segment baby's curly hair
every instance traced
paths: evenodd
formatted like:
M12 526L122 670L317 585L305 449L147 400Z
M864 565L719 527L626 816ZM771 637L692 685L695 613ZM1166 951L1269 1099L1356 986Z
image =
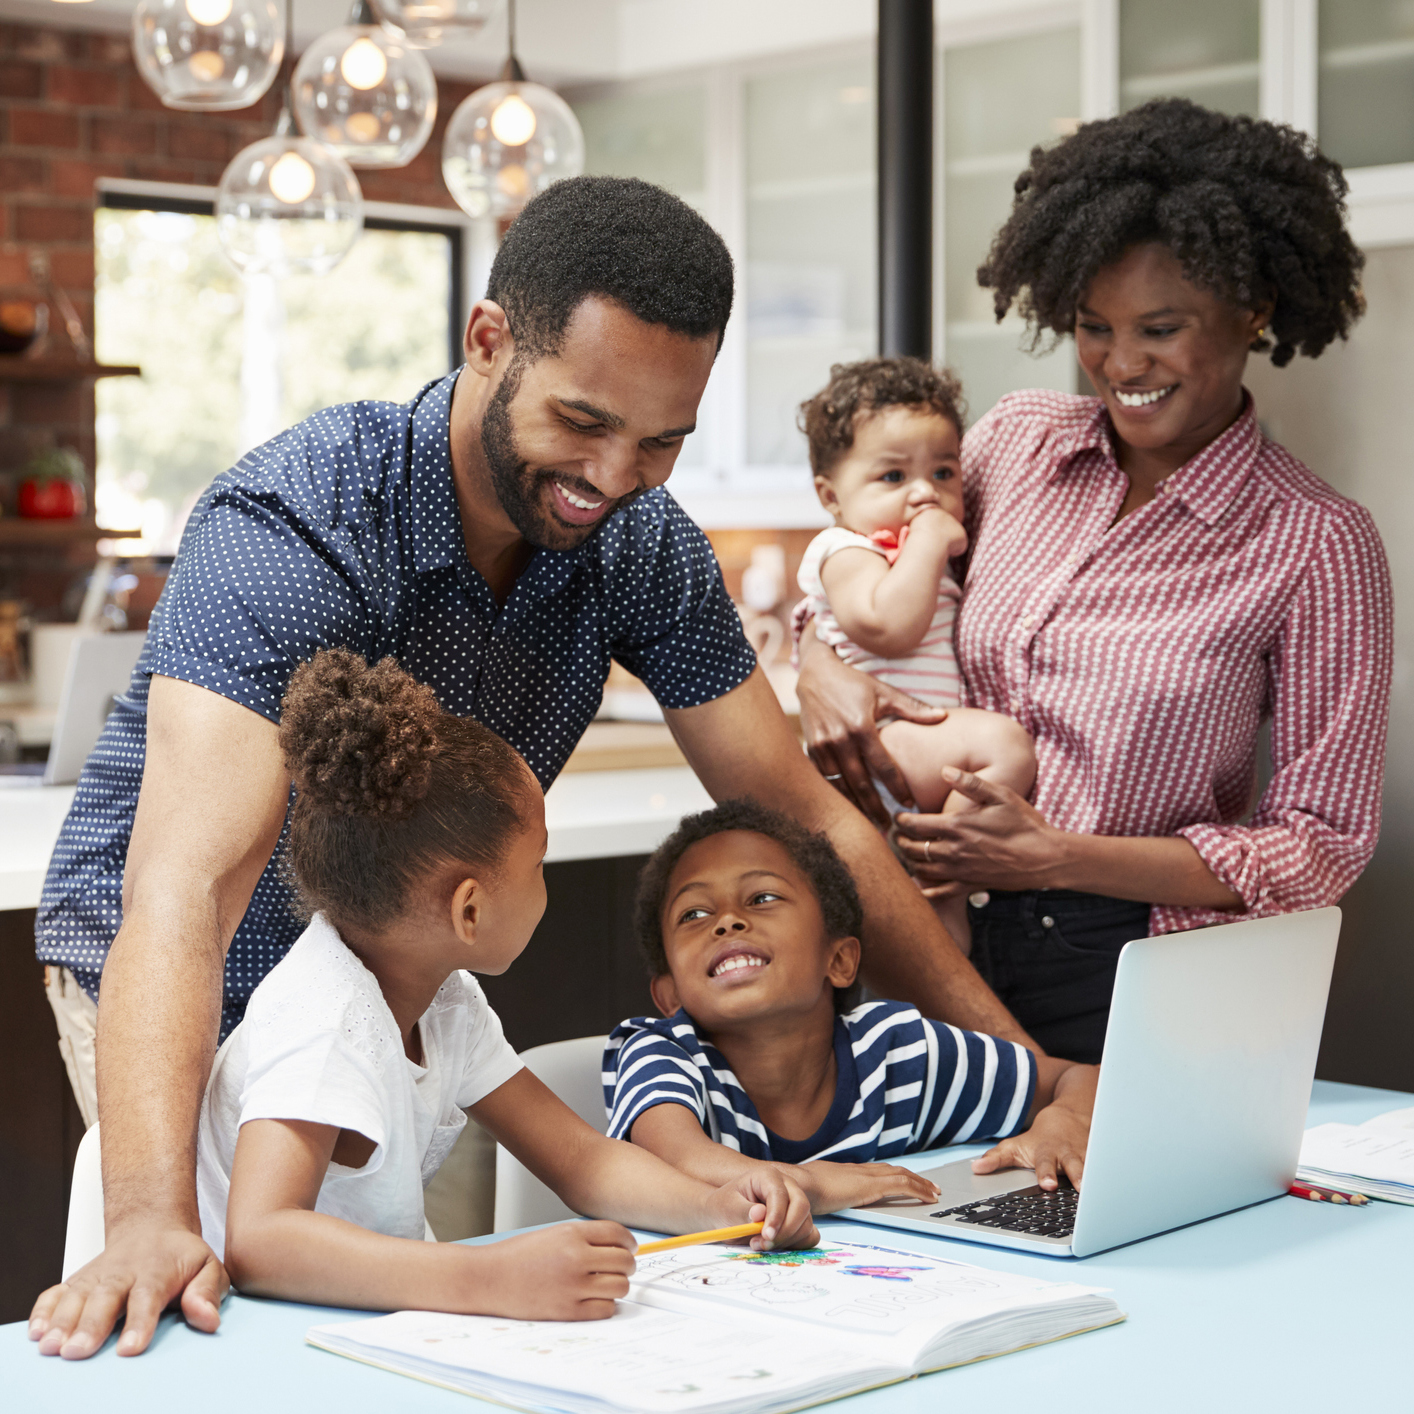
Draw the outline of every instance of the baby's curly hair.
M380 928L404 912L413 887L435 866L448 860L495 872L512 837L523 827L521 810L533 788L526 763L502 738L473 719L445 713L430 688L418 683L389 656L371 666L356 652L330 647L295 668L282 702L279 743L297 791L290 818L289 860L304 917L321 910L342 931L346 923Z
M950 373L916 357L900 356L833 365L827 387L800 405L798 423L808 440L810 462L813 475L826 476L853 445L858 417L896 406L907 406L942 416L952 422L961 437L966 414L959 381Z
M670 973L663 940L662 913L671 876L689 847L715 835L732 831L746 831L762 835L780 844L807 879L820 907L829 939L862 936L863 912L854 879L827 837L748 797L729 799L706 811L684 817L677 829L652 854L640 874L634 906L635 931L651 978ZM849 988L834 988L835 1011L843 1014L858 1004L862 989L858 979Z
M1271 335L1253 344L1281 368L1297 353L1315 358L1336 338L1344 339L1364 308L1359 279L1364 260L1345 227L1346 182L1340 166L1319 152L1313 139L1284 125L1211 111L1182 98L1156 99L1119 117L1089 123L1053 148L1033 148L1029 166L1016 180L1013 210L976 275L981 285L992 289L998 322L1015 302L1039 341L1044 331L1073 333L1079 304L1093 277L1138 242L1160 242L1181 262L1186 279L1245 310L1272 302Z

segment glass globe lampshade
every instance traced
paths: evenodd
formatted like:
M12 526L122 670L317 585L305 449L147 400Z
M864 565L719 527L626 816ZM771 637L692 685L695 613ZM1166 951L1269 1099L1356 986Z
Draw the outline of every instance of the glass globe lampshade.
M341 157L311 139L284 132L243 149L229 164L219 185L215 207L218 238L228 258L243 273L282 276L303 273L323 274L334 268L357 240L363 225L363 200L353 169Z
M414 48L434 47L445 39L466 37L482 29L499 5L499 0L374 0L373 7L384 23L398 29Z
M445 133L443 147L443 175L453 199L472 217L513 218L530 199L556 181L582 173L585 154L583 132L571 108L552 89L517 78L507 78L475 90L456 108Z
M356 167L395 167L407 164L425 145L437 113L437 82L427 58L402 37L378 23L365 0L355 5L351 23L323 34L306 49L296 69L293 82L293 101L300 128L308 135Z
M273 0L140 0L133 14L132 47L140 74L166 107L196 111L223 111L245 108L258 100L272 85L285 52L284 5Z

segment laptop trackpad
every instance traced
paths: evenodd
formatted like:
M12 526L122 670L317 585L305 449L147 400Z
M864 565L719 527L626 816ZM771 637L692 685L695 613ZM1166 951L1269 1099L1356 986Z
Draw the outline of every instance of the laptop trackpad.
M1012 1192L1033 1186L1036 1182L1035 1170L1014 1168L987 1175L974 1174L970 1160L959 1160L941 1167L922 1171L922 1175L937 1184L941 1191L939 1201L926 1206L949 1208L979 1199ZM875 1209L903 1209L925 1206L911 1199L887 1199L868 1206Z

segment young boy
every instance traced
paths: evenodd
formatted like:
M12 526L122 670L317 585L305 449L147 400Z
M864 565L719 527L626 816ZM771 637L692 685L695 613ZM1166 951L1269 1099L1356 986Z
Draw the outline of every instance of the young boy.
M969 771L1027 794L1035 778L1034 745L1021 725L1000 714L967 708L952 640L961 591L948 563L966 550L960 458L961 390L956 380L919 359L899 357L835 366L828 386L801 407L817 495L836 523L810 542L798 579L818 637L850 665L935 706L950 708L946 721L932 726L894 720L882 728L881 738L905 775L920 811L970 809L967 799L949 792L942 773L946 766ZM965 952L971 943L964 897L959 893L936 901L941 920Z
M852 878L826 838L750 800L735 800L686 819L645 866L636 903L636 929L648 963L653 998L665 1019L635 1018L614 1029L605 1052L604 1080L611 1136L630 1140L705 1182L721 1184L765 1163L787 1168L819 1213L899 1196L932 1202L937 1192L925 1179L881 1160L946 1144L994 1138L1004 1140L973 1164L979 1173L1012 1166L1035 1167L1042 1187L1055 1188L1059 1167L1079 1186L1098 1068L1034 1055L1018 1045L927 1020L908 1004L858 1001L862 914Z

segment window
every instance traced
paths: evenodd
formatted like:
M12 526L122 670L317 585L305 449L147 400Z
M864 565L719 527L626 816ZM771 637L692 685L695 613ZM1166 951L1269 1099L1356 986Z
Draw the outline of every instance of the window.
M1328 155L1350 168L1414 162L1414 6L1406 0L1321 0L1319 7L1319 116L1321 146Z
M340 265L324 277L241 277L219 250L210 203L104 193L95 218L95 334L100 361L141 365L143 378L102 380L97 386L97 513L101 526L141 529L141 544L124 546L133 553L172 554L187 514L206 485L248 450L324 406L361 399L404 400L460 362L461 226L368 219L363 236Z
M1224 113L1259 115L1261 0L1187 0L1181 5L1169 0L1119 0L1121 108L1127 110L1155 98L1180 96Z

